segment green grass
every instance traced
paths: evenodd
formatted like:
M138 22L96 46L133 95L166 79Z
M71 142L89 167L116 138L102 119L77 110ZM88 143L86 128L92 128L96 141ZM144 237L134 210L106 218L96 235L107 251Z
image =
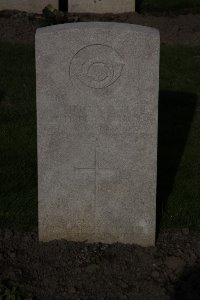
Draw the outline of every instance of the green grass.
M158 177L158 214L162 212L161 227L200 227L200 116L200 84L199 80L200 60L200 47L162 46L161 51L160 84L159 119ZM0 158L0 188L1 192L0 199L0 225L25 229L30 229L37 225L37 166L36 133L35 79L34 56L34 50L31 46L0 43L0 50Z
M200 0L141 0L141 10L145 12L146 11L161 11L159 12L172 11L182 10L193 9L199 9L200 7Z
M180 46L174 47L164 46L161 50L160 89L159 130L158 169L158 202L162 201L163 205L158 204L158 210L164 208L163 215L161 223L163 227L200 227L200 137L200 83L199 79L200 61L200 47L193 48Z
M11 287L7 287L7 285L0 282L0 300L22 300L22 297L20 296L19 289L17 287L13 286Z
M35 96L35 81L34 58L34 51L31 46L0 44L0 141L0 179L0 224L18 226L16 227L30 228L37 224L37 189L36 166L36 119Z

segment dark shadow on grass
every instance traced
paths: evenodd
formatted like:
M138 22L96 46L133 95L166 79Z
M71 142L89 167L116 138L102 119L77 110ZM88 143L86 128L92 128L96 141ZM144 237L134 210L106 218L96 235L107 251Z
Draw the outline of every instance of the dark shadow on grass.
M197 266L189 267L190 268L185 268L180 276L178 281L175 283L173 293L171 296L171 300L199 300L200 298L200 267L198 264Z
M0 104L5 96L5 92L4 91L0 89Z
M59 0L59 10L64 11L62 12L67 12L68 10L68 0Z
M137 13L141 13L142 11L142 6L143 0L136 0L135 3L135 10Z
M196 95L187 92L171 91L160 91L159 98L159 106L158 129L158 153L157 188L157 235L159 230L162 213L166 206L168 198L172 190L174 181L181 158L184 150L194 113L197 100Z

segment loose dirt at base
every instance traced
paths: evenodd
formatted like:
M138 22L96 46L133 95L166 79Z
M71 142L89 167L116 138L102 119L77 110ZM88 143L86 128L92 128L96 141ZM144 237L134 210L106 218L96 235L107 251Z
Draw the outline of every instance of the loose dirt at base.
M88 244L84 242L54 241L46 243L38 241L38 234L36 230L31 232L21 232L5 229L1 229L0 234L0 280L7 286L18 286L24 299L47 300L86 300L149 299L178 299L185 300L200 299L200 232L184 229L180 231L161 231L155 247L144 248L136 245L125 245L118 243L110 245L98 243L94 244Z

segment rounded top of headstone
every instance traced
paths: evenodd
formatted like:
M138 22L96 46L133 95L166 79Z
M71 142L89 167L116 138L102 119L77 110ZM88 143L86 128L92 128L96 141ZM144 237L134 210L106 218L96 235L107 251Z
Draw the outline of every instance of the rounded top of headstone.
M140 25L124 23L110 22L79 22L77 23L69 23L50 26L47 26L43 28L38 28L36 32L36 35L41 34L57 32L65 30L91 30L100 29L124 31L135 31L141 33L157 36L159 36L159 30L154 28Z

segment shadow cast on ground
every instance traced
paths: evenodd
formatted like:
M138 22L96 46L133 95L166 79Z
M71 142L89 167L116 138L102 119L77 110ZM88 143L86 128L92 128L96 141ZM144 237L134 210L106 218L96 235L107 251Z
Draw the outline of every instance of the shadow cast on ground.
M178 281L175 284L173 294L171 298L171 300L199 300L200 298L200 267L198 264L197 266L189 267L190 268L185 268L181 274Z
M142 4L144 0L135 0L135 10L137 13L141 13L142 9Z
M157 235L159 230L162 213L166 206L168 198L172 190L174 181L181 158L184 150L194 113L197 100L196 95L187 92L173 91L160 91L159 96L158 128L158 153L157 186Z
M59 10L66 12L68 11L68 0L59 0Z
M5 96L5 92L4 91L0 89L0 104L1 102L4 98Z

